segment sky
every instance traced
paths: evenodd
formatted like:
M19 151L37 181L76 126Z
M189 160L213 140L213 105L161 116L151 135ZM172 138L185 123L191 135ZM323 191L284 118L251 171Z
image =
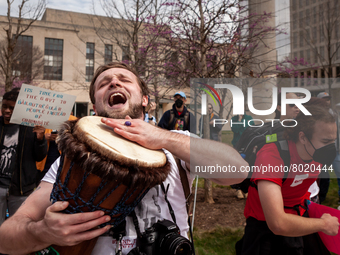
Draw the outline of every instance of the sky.
M47 8L57 9L69 11L79 12L84 13L93 14L92 9L92 0L47 0ZM7 1L5 0L0 0L0 15L7 15ZM14 0L13 7L11 12L12 16L17 16L18 14L18 10L17 6L21 3L21 0ZM37 0L29 0L28 3L29 4L33 6L39 1ZM98 0L94 1L99 5ZM99 13L97 14L103 15L103 13ZM98 9L100 8L95 8Z

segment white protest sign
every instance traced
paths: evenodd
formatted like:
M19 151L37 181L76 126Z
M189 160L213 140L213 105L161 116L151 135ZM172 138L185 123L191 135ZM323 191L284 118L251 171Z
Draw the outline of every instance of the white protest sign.
M11 118L10 123L18 124L32 127L36 125L39 125L49 129L59 129L61 124L68 119L75 101L76 100L76 96L66 94L34 86L23 84L20 90Z

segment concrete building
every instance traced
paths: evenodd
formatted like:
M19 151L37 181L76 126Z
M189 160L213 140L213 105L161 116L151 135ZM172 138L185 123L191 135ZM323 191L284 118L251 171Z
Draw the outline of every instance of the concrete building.
M107 44L99 39L94 30L90 15L65 11L50 9L46 9L42 19L33 23L29 30L24 33L23 40L28 40L32 42L33 47L39 47L43 52L44 63L43 70L34 80L36 85L45 88L77 96L74 112L78 117L89 115L92 108L88 94L88 87L94 71L98 66L108 61L112 61L112 53L114 45ZM6 17L0 15L0 26L5 26L7 23ZM0 34L1 37L5 34Z
M299 61L304 60L304 64L297 66L299 79L296 79L293 86L305 87L311 91L313 96L322 91L327 91L332 94L333 100L333 105L340 101L340 92L339 94L340 84L339 80L340 74L340 25L340 4L338 0L290 0L290 25L291 47L291 58ZM331 85L331 91L329 91L329 85Z
M109 18L101 17L100 21L93 15L78 13L47 8L41 19L36 21L31 26L20 38L19 42L24 44L25 48L39 48L43 53L43 67L36 77L34 77L34 85L48 89L77 96L74 108L74 114L79 117L93 114L93 110L88 93L90 82L97 67L114 60L126 60L128 57L127 51L129 51L128 43L124 44L126 36L123 31L118 31L118 38L121 38L121 45L114 44L109 38L106 41L103 36L98 37L98 28L102 25L100 22L110 22ZM0 16L0 42L5 39L4 27L8 24L6 16ZM173 102L170 100L163 100L164 107L166 110L168 102ZM13 73L20 74L21 70L16 70L14 66ZM124 22L117 18L116 22ZM173 95L171 90L168 96ZM14 26L17 20L14 18ZM24 62L22 60L20 64L22 66Z

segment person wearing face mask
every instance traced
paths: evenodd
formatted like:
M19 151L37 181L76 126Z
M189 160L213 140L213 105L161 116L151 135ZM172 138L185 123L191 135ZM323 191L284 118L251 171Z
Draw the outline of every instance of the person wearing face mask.
M310 105L305 108L313 115L307 116L300 112L296 118L298 124L294 127L286 127L284 136L287 140L290 157L290 171L285 175L284 171L260 171L254 172L251 180L253 184L249 188L244 214L247 219L244 236L236 245L236 255L245 255L250 254L254 255L279 254L330 254L316 232L323 232L328 235L337 235L339 228L338 219L328 214L324 214L319 218L308 218L308 213L305 206L305 200L309 198L308 188L317 178L323 166L330 166L334 159L336 154L335 142L336 136L336 126L334 117L325 107L318 105ZM275 144L271 143L266 145L258 152L255 164L260 169L280 168L284 163Z
M158 125L160 127L169 130L183 130L183 131L187 130L192 133L196 134L196 120L192 113L190 113L185 105L185 104L187 100L185 93L181 91L174 93L174 103L171 110L166 111L163 115Z

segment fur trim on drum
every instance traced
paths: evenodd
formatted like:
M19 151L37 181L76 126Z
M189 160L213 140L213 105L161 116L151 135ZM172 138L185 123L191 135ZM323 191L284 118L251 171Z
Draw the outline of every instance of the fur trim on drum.
M170 163L166 159L166 164L162 167L149 167L151 168L137 166L128 161L120 162L114 159L109 159L108 157L101 155L93 150L88 146L78 140L74 133L76 124L78 120L66 121L62 126L58 133L59 134L57 139L58 147L66 157L78 165L87 172L89 172L109 181L111 180L115 180L131 187L136 187L142 185L145 187L152 187L162 183L166 178L170 171Z

